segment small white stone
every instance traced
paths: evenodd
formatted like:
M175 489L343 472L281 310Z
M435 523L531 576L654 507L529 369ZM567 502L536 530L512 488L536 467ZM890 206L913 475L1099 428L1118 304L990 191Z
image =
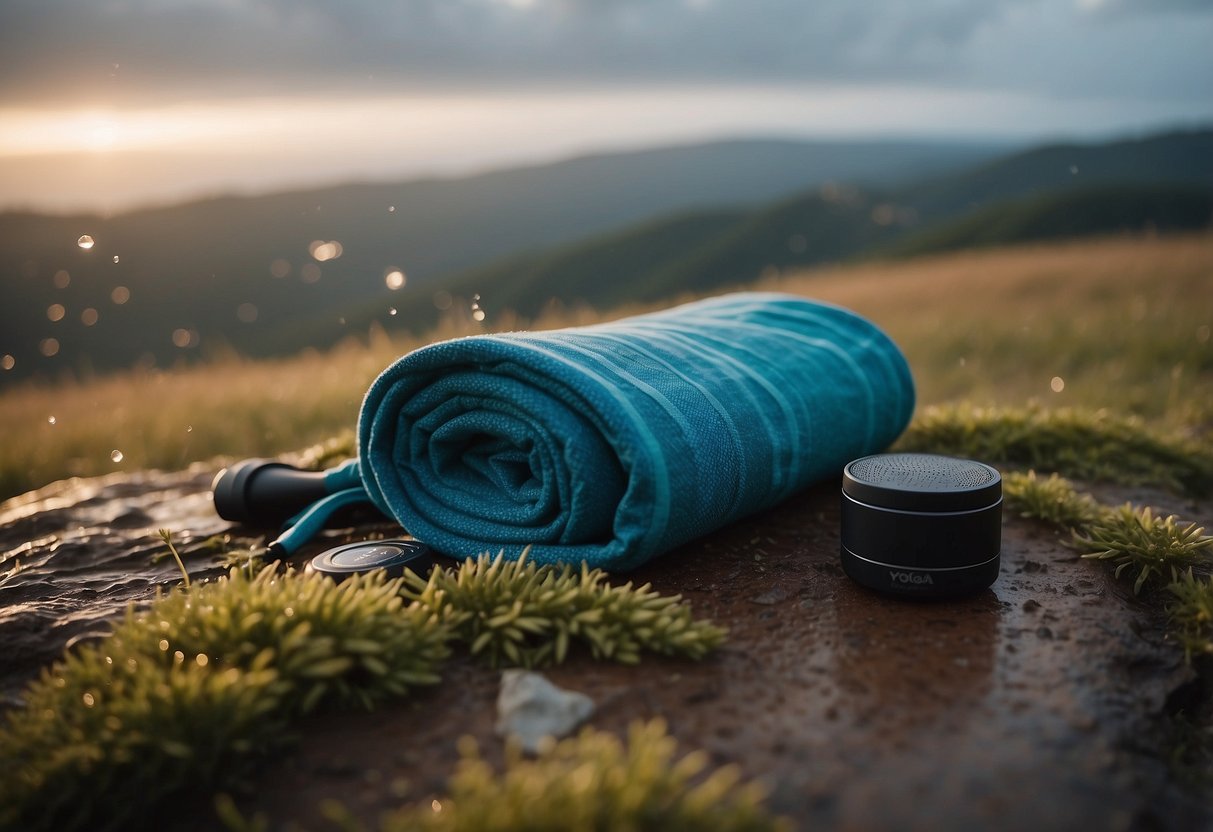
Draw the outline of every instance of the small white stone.
M594 712L594 703L586 694L560 689L540 674L523 670L511 669L503 672L497 704L498 717L495 730L500 737L515 737L526 752L535 753L544 737L550 736L557 739L567 736Z

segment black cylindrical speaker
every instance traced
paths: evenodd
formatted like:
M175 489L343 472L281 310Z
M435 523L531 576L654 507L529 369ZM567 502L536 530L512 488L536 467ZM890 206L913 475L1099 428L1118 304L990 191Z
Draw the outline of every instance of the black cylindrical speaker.
M841 521L841 558L844 571L859 584L882 592L918 598L945 598L974 593L989 587L997 577L1000 563L1002 488L1000 473L985 463L932 454L894 453L869 456L850 462L843 470Z

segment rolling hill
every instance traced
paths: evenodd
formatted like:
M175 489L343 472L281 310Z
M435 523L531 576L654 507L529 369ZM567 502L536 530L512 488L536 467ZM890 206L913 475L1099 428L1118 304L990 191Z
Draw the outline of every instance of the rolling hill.
M768 273L873 255L900 256L964 248L1116 233L1186 231L1208 228L1213 220L1213 131L1189 131L1093 146L1055 146L1026 151L980 166L965 174L953 174L883 191L831 184L757 209L734 213L732 221L724 224L722 214L680 216L526 257L512 258L444 281L445 290L458 297L482 296L481 304L488 312L511 309L529 316L539 311L552 298L606 307L627 300L650 300L683 292L744 283ZM678 251L654 250L650 241L668 236L678 239ZM406 312L403 320L431 319L425 309ZM1080 177L1072 169L1089 171Z
M264 197L219 199L103 218L0 215L0 284L7 302L0 307L0 356L16 356L16 368L0 375L0 385L31 373L123 367L139 361L161 366L226 345L248 355L287 354L307 346L323 347L375 325L421 332L447 314L471 315L473 297L493 317L508 309L530 317L554 300L602 307L743 283L768 272L863 257L1143 229L1166 231L1208 227L1213 189L1213 130L1192 130L1121 141L1031 149L941 172L942 157L917 144L852 147L774 142L727 143L587 159L460 180L355 186ZM383 282L391 268L407 272L407 283L393 292ZM72 244L80 233L93 234L97 246L86 252ZM57 356L38 355L47 338L54 338ZM98 320L86 327L78 317L88 308ZM115 286L129 291L129 301L116 303ZM912 170L932 172L908 182ZM972 148L956 156L972 163ZM844 171L855 184L839 183Z
M302 323L311 319L336 324L339 310L382 295L387 272L401 269L411 288L510 254L555 245L666 214L703 206L758 204L827 180L844 178L888 185L992 156L992 147L944 143L734 141L578 158L557 163L462 178L346 186L254 197L223 197L105 216L52 216L15 212L0 214L0 358L14 367L0 374L0 385L34 374L124 367L138 361L164 365L223 343L252 356L288 352L332 342L329 336ZM308 253L315 243L341 243L340 256L321 261ZM88 251L74 245L84 233L96 241Z

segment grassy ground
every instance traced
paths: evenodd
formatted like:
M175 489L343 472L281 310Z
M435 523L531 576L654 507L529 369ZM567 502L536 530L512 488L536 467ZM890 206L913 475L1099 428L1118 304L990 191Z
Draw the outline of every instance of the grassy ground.
M809 295L853 308L884 327L908 354L923 405L962 400L991 405L1106 408L1206 441L1213 428L1213 235L1159 239L1134 238L988 251L809 271L769 281L761 287ZM0 421L8 441L0 444L0 499L60 478L150 467L174 468L218 455L267 455L297 449L353 427L363 392L377 373L394 358L424 341L389 338L381 333L362 344L347 344L328 354L307 354L279 361L245 362L232 358L173 372L133 372L103 379L17 387L0 396ZM532 321L490 320L498 328L562 326L592 320L595 313L559 311ZM469 319L449 321L434 339L483 330Z

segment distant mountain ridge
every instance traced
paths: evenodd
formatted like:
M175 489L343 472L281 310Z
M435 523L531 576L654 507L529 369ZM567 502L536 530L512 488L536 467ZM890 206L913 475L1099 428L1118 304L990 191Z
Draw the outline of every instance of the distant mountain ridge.
M298 322L320 317L336 325L340 309L383 295L386 272L401 270L409 281L401 302L420 285L500 257L570 241L666 214L709 205L758 204L829 179L847 178L886 184L990 157L991 147L964 144L908 142L812 142L742 140L586 157L469 177L351 185L254 197L222 197L104 217L91 215L51 216L12 212L0 217L0 360L16 362L12 370L0 372L0 386L31 373L118 368L142 360L165 365L221 341L247 354L261 355L329 344L335 334L300 327ZM318 261L308 253L313 242L340 242L341 257ZM119 285L129 292L128 302L115 305L110 295ZM85 233L96 241L91 250L77 248L74 241ZM98 318L92 326L80 325L81 313ZM47 320L59 305L65 310L61 321ZM60 289L54 281L64 271L70 282ZM53 339L58 353L47 358L48 339Z
M876 189L829 185L754 209L734 212L726 222L721 214L679 216L550 251L492 264L454 277L444 283L448 291L459 296L484 295L486 307L535 314L550 297L593 305L607 305L742 284L766 274L869 255L899 256L966 247L1123 232L1197 230L1209 227L1213 216L1213 130L1183 132L1093 146L1061 145L1033 149L988 162L966 173L949 174L898 188ZM645 257L654 240L673 235L681 246L677 257L664 251ZM611 269L615 263L628 263L628 269Z
M108 370L141 361L165 365L220 343L250 355L286 354L306 346L322 347L370 327L429 329L453 297L467 313L476 293L490 315L507 308L532 315L552 299L603 306L739 284L768 272L886 252L1030 239L1041 231L1030 217L1010 223L998 212L1053 213L1052 227L1082 234L1141 227L1150 219L1133 214L1147 190L1155 205L1187 206L1167 214L1159 229L1207 226L1203 198L1213 192L1213 130L1194 130L1092 145L1055 145L992 157L988 148L907 143L732 142L595 157L462 179L348 186L259 197L214 199L108 218L0 214L0 357L14 356L15 367L0 374L0 384L61 368ZM404 287L392 292L384 281L393 268L408 275ZM73 244L82 233L97 240L88 252ZM127 303L114 301L118 285L130 291ZM983 230L1001 222L1005 233L992 237ZM96 322L86 327L79 317L91 309ZM44 356L52 337L57 355Z

